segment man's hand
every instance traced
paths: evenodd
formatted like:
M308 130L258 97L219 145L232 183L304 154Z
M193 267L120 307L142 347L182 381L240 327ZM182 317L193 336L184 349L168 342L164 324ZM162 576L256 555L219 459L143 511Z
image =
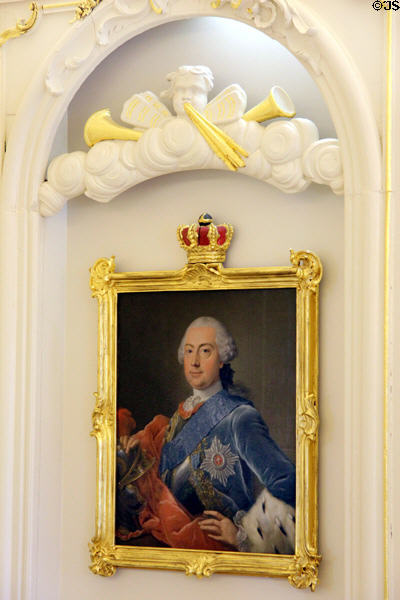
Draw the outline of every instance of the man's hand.
M220 541L236 548L237 548L237 541L236 537L237 533L237 528L231 520L217 511L208 510L203 513L204 516L208 515L212 518L203 518L199 523L200 528L207 533L210 538Z

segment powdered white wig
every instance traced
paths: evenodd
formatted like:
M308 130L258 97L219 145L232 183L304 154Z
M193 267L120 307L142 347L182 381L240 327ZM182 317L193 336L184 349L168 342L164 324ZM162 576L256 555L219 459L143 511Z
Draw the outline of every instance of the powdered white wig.
M212 72L208 67L201 65L193 66L185 65L179 67L177 71L169 73L166 77L167 81L170 82L170 87L162 92L161 93L161 97L172 98L174 94L175 82L178 76L189 74L198 75L202 77L206 84L206 91L209 92L213 88L213 84L214 78Z
M232 336L223 324L215 318L208 316L202 316L195 319L187 328L179 346L178 351L178 360L182 365L184 357L184 347L188 330L192 327L211 327L215 329L216 335L216 342L220 360L225 364L230 362L237 356L238 352L235 341Z

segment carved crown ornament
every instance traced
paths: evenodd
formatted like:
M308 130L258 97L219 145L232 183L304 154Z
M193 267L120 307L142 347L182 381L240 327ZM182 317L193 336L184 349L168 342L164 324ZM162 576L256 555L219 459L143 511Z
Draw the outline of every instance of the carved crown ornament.
M197 221L190 224L180 224L177 229L177 237L180 247L185 250L187 257L187 263L182 269L173 272L170 278L178 285L188 286L192 289L217 288L234 279L235 284L241 285L241 269L236 270L235 276L227 276L223 265L233 237L234 231L233 225L226 223L215 225L212 217L207 211L200 215ZM316 293L323 274L322 264L317 256L311 252L302 250L296 252L290 249L290 260L292 264L290 278L296 277L296 287L305 292ZM115 256L109 258L99 258L90 270L90 286L93 297L105 297L117 284L118 276L115 272ZM317 419L316 397L312 394L307 394L304 401L304 407L299 414L298 425L305 433L305 437L315 437L319 423ZM140 273L136 273L135 280L139 286L141 279ZM160 272L160 280L164 280L164 275ZM97 403L101 406L101 397ZM249 280L247 274L244 279ZM143 282L147 281L144 276Z
M175 116L155 93L150 91L133 94L123 105L120 119L129 125L120 125L113 120L108 109L101 109L88 118L84 132L84 138L90 148L88 152L77 151L57 156L49 165L46 179L39 188L40 213L44 216L55 215L69 199L83 194L99 202L108 202L117 195L143 181L167 173L198 169L216 169L237 171L270 184L287 193L294 193L305 190L312 182L329 185L335 193L342 193L343 176L339 145L336 139L319 139L317 126L308 119L294 118L295 108L291 99L281 87L274 86L267 98L247 111L247 95L239 84L231 84L208 102L208 95L214 84L213 74L207 66L181 66L166 77L170 87L160 95L171 99ZM278 116L281 120L269 122Z
M190 225L179 225L177 232L177 236L181 246L187 253L189 264L196 263L223 263L233 235L233 226L229 224L225 224L214 226L212 216L207 213L203 213L198 220L198 224L194 223Z

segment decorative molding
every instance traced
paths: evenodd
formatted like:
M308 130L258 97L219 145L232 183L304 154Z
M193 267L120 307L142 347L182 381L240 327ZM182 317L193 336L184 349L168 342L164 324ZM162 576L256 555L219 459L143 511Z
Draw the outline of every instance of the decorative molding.
M79 49L71 54L68 47L68 53L64 50L60 50L54 53L46 69L44 77L44 83L47 90L52 96L61 96L65 91L66 82L73 71L77 71L92 59L96 48L93 37L93 33L91 31L88 37L84 42L79 44Z
M183 278L196 288L202 288L206 285L210 287L220 287L222 280L222 274L220 265L214 265L210 264L206 265L198 263L200 264L190 264L185 266L182 272L183 274Z
M119 194L141 182L163 174L196 169L227 169L235 171L240 167L241 172L270 184L287 193L303 191L313 182L330 185L336 194L343 193L343 171L338 139L320 139L316 125L308 119L298 118L276 121L264 126L259 123L278 117L293 117L296 108L287 93L277 86L273 87L268 97L246 112L247 94L238 84L230 84L209 102L208 94L213 85L212 71L206 66L182 67L167 77L171 87L160 95L171 97L176 115L175 117L153 92L136 93L124 103L120 117L129 127L119 125L112 119L108 108L97 111L87 120L84 130L85 141L91 147L88 152L74 152L56 157L48 168L47 181L42 184L39 191L40 211L43 217L55 214L70 199L83 194L99 202L108 202ZM51 78L48 71L48 88L55 94L61 93L62 85L56 76ZM83 58L64 61L64 68L80 68ZM175 78L185 87L185 103L175 91ZM201 92L195 94L194 80Z
M71 23L84 18L91 14L94 9L103 0L78 0L76 3L75 15L73 21L72 19ZM58 7L56 3L50 6L52 8L58 9ZM46 5L42 5L44 10L47 8ZM61 4L59 6L63 5Z
M316 28L310 25L297 4L291 0L236 0L217 0L212 3L213 9L224 9L224 13L236 12L243 20L247 20L256 27L282 43L296 56L300 59L307 62L316 76L321 73L320 61L320 54L316 47L314 38L317 34Z
M308 147L303 156L303 165L305 176L316 183L329 185L336 194L343 194L343 168L342 159L340 151L340 147L336 139L326 138L313 143Z
M57 2L38 5L37 2L31 2L30 7L31 14L27 21L23 20L19 20L16 24L15 28L11 28L6 30L0 34L0 47L10 39L19 37L29 31L36 24L40 10L47 14L53 10L75 10L75 14L74 18L70 23L83 19L92 13L93 9L103 0L68 0L65 2ZM152 8L154 3L153 0L149 0L152 6ZM156 6L152 9L156 11Z
M19 37L24 34L28 32L35 24L37 20L38 16L38 7L36 3L32 2L30 6L31 15L29 16L28 20L19 20L14 28L7 29L0 34L0 47L5 44L8 40Z
M91 433L92 436L95 437L99 435L103 432L104 426L112 426L114 421L115 416L115 412L102 396L97 393L93 393L96 399L96 404L92 416L93 429Z
M91 543L89 543L90 554L92 562L90 566L90 570L95 574L107 577L114 575L116 571L116 567L112 564L111 560L112 556L112 548L100 542L95 538L93 538Z
M111 257L110 259L104 258L99 259L90 270L90 287L93 293L92 294L93 297L104 295L115 283L110 279L110 275L115 271L115 257Z
M168 12L169 6L173 0L137 0L133 3L128 0L114 0L113 7L113 14L108 18L102 19L96 27L96 40L99 45L108 45L116 34L120 34L122 28L129 27L129 21L135 22L146 17L155 18L160 17Z
M296 572L288 578L290 584L299 589L302 589L310 587L311 591L315 591L318 581L318 568L320 561L320 556L306 553L306 554L300 556L296 561Z
M29 75L30 85L19 107L8 140L2 182L0 266L8 290L0 309L1 348L0 377L2 396L8 400L2 411L6 415L0 421L4 452L1 479L3 489L10 491L2 500L1 527L4 532L0 565L4 594L11 598L14 590L21 590L21 600L38 593L39 581L28 576L35 571L43 515L37 486L38 472L45 481L47 474L39 454L43 425L32 409L43 406L43 369L35 359L40 353L53 367L55 357L41 344L45 318L42 310L41 295L46 279L42 259L43 255L52 251L37 218L38 207L34 200L47 163L51 141L74 93L99 63L120 44L154 25L150 18L140 21L130 20L129 26L114 31L108 46L95 46L96 50L76 70L67 70L60 79L64 92L53 97L43 84L47 67L58 57L82 56L100 20L110 20L115 13L112 3L102 3L89 18L70 28L56 46L49 49L49 62ZM382 161L376 117L373 110L370 93L352 59L326 24L325 17L302 3L301 14L314 31L311 58L298 51L297 58L307 68L321 54L319 78L312 72L328 105L340 140L343 157L345 186L345 309L346 317L344 366L345 370L344 459L344 557L343 595L349 600L379 598L382 591L381 550L377 541L382 537L380 480L381 414L382 364L381 287L383 258L382 247ZM211 14L210 1L187 0L165 17L165 21ZM65 265L57 256L60 282ZM362 435L359 426L361 420L368 435ZM62 343L56 348L62 356Z
M90 35L85 41L85 49L77 54L74 42L66 46L63 50L56 53L47 66L45 77L45 85L50 94L57 96L62 95L65 91L67 83L72 71L79 69L91 60L102 47L107 47L138 21L148 18L159 19L167 10L171 0L136 0L132 3L128 0L114 0L110 10L102 10L93 16L94 28L94 35ZM75 36L80 37L78 31Z
M210 577L213 573L215 569L215 557L207 555L203 555L198 559L191 561L187 562L185 569L186 576L195 575L199 578L206 577Z
M311 441L315 441L318 433L319 421L317 399L315 394L307 394L304 400L304 404L302 407L297 420L297 426L303 433L303 437Z
M82 194L99 202L108 202L119 194L141 182L163 174L194 169L209 169L228 170L227 165L217 157L194 125L183 117L172 117L160 126L147 129L138 141L111 140L98 142L86 154L82 151L60 155L51 162L47 174L47 181L42 183L39 190L40 211L43 216L49 216L58 212L68 200ZM265 127L253 121L248 122L242 119L219 127L249 152L245 167L239 172L265 182L287 193L294 193L305 190L312 182L330 185L336 194L343 193L343 176L338 140L318 140L318 131L316 125L308 119L295 118L289 121L275 121Z
M321 280L323 271L319 258L312 253L305 251L299 251L295 252L291 249L290 254L290 259L292 263L297 269L297 275L299 279L299 283L300 287L309 289L310 291L315 292Z
M246 21L282 43L303 62L307 62L315 75L320 74L320 53L315 38L317 34L317 29L307 23L307 19L297 5L291 0L246 0L234 2L227 0L212 3L208 0L201 0L197 5L196 14L211 15L222 9L224 15ZM98 10L94 18L95 34L91 41L89 50L76 61L75 56L75 49L73 44L64 48L61 56L55 56L48 66L45 78L45 85L51 94L60 95L64 93L70 71L80 67L95 55L99 46L108 46L130 30L135 23L141 20L159 20L164 16L174 12L175 6L180 8L180 0L136 0L133 4L127 0L114 0L111 10Z

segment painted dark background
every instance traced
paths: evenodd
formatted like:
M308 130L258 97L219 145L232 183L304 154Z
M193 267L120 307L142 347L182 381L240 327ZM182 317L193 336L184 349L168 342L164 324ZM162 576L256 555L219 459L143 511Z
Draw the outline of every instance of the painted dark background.
M182 292L155 292L119 293L118 299L117 368L117 389L118 407L130 408L140 430L157 414L161 413L170 417L180 402L190 395L191 391L184 377L182 367L177 360L177 350L187 325L198 316L205 315L213 316L225 324L237 343L239 354L231 365L235 372L234 382L247 388L249 397L261 413L270 430L271 435L291 460L295 463L296 338L296 289L270 289L266 290L237 290Z

